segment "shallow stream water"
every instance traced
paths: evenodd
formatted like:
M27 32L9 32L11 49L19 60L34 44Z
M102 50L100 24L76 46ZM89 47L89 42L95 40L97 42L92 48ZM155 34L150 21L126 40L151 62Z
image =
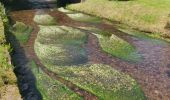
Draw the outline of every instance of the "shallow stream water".
M143 60L139 62L135 63L129 62L110 55L102 51L100 46L99 46L97 38L93 35L89 35L87 47L88 60L92 63L100 63L107 64L120 71L124 72L128 74L135 79L136 79L144 91L145 95L151 100L169 100L170 96L169 92L170 92L170 63L170 47L169 43L161 40L155 39L143 39L136 37L132 35L129 35L125 32L118 31L115 27L101 22L97 20L97 24L93 23L78 21L71 20L66 14L67 13L62 13L57 11L53 11L52 8L57 8L56 1L52 0L30 0L22 2L17 2L11 5L8 9L11 9L10 16L13 21L18 21L23 22L26 24L34 27L34 31L31 35L28 44L24 45L20 44L16 39L15 41L15 36L11 35L9 37L9 41L12 45L14 49L14 52L12 56L12 59L16 67L15 71L18 78L18 84L20 88L20 92L25 100L41 100L42 97L37 89L35 85L36 81L34 76L31 71L27 68L30 58L35 60L41 66L40 61L35 57L34 46L34 42L37 36L39 29L33 21L34 15L41 13L47 13L54 17L57 17L59 21L59 24L61 24L74 27L81 28L80 26L85 27L95 27L109 31L115 33L119 37L125 40L134 46L143 58ZM90 93L84 90L82 90L73 85L72 83L66 82L66 85L71 88L73 88L72 90L83 96L88 100L92 100L91 98L96 99L96 97ZM48 73L47 69L43 69L52 77L56 76L52 72ZM55 78L60 80L65 82L63 79Z

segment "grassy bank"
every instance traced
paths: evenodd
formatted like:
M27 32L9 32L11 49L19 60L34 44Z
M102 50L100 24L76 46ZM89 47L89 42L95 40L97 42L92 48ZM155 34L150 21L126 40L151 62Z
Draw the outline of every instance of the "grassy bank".
M10 57L9 53L10 49L10 45L7 44L5 39L4 24L8 23L7 22L7 18L5 14L5 10L3 6L3 5L0 4L0 17L1 15L0 20L0 99L5 100L10 97L11 98L12 96L13 100L20 100L21 97L20 96L19 91L16 84L17 80L15 75L13 71L13 68L10 62Z
M170 34L167 28L170 26L168 26L169 24L168 23L170 19L169 16L170 12L170 1L168 0L154 1L156 0L140 0L122 1L118 1L100 0L87 0L83 3L68 5L68 7L66 8L70 9L83 12L86 13L104 18L115 21L118 21L124 24L131 26L131 27L142 31L151 32L157 35L158 38L158 36L169 37L170 35Z

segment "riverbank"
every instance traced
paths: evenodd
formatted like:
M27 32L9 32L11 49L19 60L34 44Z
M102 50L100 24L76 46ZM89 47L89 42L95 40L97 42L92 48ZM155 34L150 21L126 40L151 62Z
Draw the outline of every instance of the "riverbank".
M85 2L77 4L72 4L67 6L67 8L73 10L82 12L93 15L113 21L117 21L124 24L129 26L131 28L146 32L147 33L153 37L158 38L162 38L167 40L167 38L170 38L169 22L170 18L169 19L170 1L168 0L163 0L159 1L151 0L139 0L125 1L121 1L97 0L86 0Z
M10 45L8 44L7 43L5 37L5 31L4 27L7 22L8 19L7 18L5 14L5 9L1 3L0 6L0 99L3 100L10 100L8 99L13 98L13 100L21 100L21 98L17 85L17 80L15 75L13 71L13 66L11 64L9 52L11 51Z

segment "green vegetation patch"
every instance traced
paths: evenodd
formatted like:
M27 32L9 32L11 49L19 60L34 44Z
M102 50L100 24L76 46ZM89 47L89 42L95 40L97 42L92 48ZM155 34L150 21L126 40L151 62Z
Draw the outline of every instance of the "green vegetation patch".
M39 15L35 15L34 20L33 18L34 22L35 22L40 25L53 25L57 24L57 20L51 16L47 14L37 14Z
M134 62L138 62L142 60L142 58L138 53L135 47L133 46L129 43L118 37L110 32L104 31L96 28L90 27L79 27L81 28L89 31L95 35L96 35L99 41L99 43L104 51L112 55L125 60Z
M136 62L141 60L141 59L140 55L139 55L134 47L127 42L125 41L113 34L112 35L111 37L106 37L98 34L94 34L98 37L99 41L99 42L101 46L104 51L109 53L113 55L114 56L121 58L125 60L132 61Z
M59 65L66 65L79 64L86 63L87 61L87 57L84 45L86 41L87 35L83 32L77 29L74 29L70 27L62 26L40 26L40 30L37 37L35 45L36 49L37 47L36 51L42 51L40 55L43 55L41 56L46 62L50 62ZM47 45L44 45L45 44Z
M78 86L96 95L99 99L104 100L102 99L110 100L111 98L115 100L144 100L146 99L141 89L136 82L136 81L129 76L118 71L107 65L99 64L88 64L88 62L84 61L84 59L79 58L80 56L76 57L74 53L75 51L78 55L83 54L85 57L86 55L84 52L83 46L85 42L86 38L86 34L85 33L73 28L64 26L40 26L40 31L38 34L34 47L35 50L37 55L40 59L43 64L50 70L56 73L61 77L72 82ZM76 61L75 58L81 59L84 63L76 64L71 60ZM73 48L80 48L80 50L72 49L74 50L66 49L67 46L71 46ZM69 42L64 42L67 41Z
M43 100L57 100L55 99L60 100L82 100L82 98L68 88L63 84L58 81L51 78L39 68L36 65L34 61L32 61L30 62L31 68L31 69L36 78L36 84L38 89L42 95L43 96Z
M30 35L33 30L34 29L30 26L25 25L23 22L17 22L11 27L10 32L14 34L17 40L18 40L22 43L27 43L27 42L29 39Z
M6 85L16 84L16 78L14 72L13 74L13 69L10 63L10 57L9 52L10 46L7 44L6 43L4 30L4 26L3 22L4 16L1 20L1 16L0 18L0 88ZM2 5L0 4L0 7L1 11L5 9L2 7L1 7ZM4 13L2 12L0 12L0 13ZM5 19L5 21L4 24L6 21ZM2 17L2 14L1 15Z

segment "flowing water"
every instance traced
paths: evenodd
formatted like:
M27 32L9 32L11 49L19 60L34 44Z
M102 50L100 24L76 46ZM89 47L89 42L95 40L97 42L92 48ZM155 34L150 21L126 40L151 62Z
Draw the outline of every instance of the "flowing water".
M102 22L96 24L87 22L83 22L75 21L71 19L64 13L58 11L50 10L57 7L57 2L54 0L28 0L28 1L14 3L14 4L10 5L9 9L12 9L10 13L10 18L11 16L12 21L16 21L23 22L28 25L32 26L34 29L27 44L22 44L18 42L12 34L9 35L9 41L12 45L14 49L14 52L12 56L12 59L16 67L15 70L18 80L18 84L22 97L26 100L41 100L42 97L36 86L36 82L35 77L32 73L28 68L30 59L36 60L36 65L41 66L42 70L46 73L51 77L58 80L63 83L72 90L76 93L88 100L96 100L97 98L93 93L86 91L86 90L76 86L76 85L69 81L67 81L60 77L56 74L48 70L41 62L36 55L34 51L34 44L39 28L33 20L35 15L45 13L57 18L59 24L78 28L85 27L97 27L97 28L112 32L112 33L128 42L136 48L139 53L144 59L140 62L134 63L126 61L110 55L102 51L97 38L88 31L89 36L88 37L88 42L86 45L88 60L92 63L100 63L107 64L118 70L126 73L135 78L142 88L144 92L148 99L153 100L169 100L170 96L169 92L170 92L170 51L170 47L169 43L161 40L154 39L148 38L150 39L142 39L118 30L114 27L110 25L106 24Z

